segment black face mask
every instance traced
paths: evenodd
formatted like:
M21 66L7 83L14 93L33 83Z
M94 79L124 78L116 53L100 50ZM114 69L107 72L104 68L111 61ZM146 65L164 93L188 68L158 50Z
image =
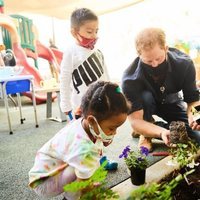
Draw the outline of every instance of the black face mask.
M158 76L164 74L167 70L168 64L166 58L163 62L156 67L152 67L151 65L146 64L142 62L143 69L150 75L154 76Z

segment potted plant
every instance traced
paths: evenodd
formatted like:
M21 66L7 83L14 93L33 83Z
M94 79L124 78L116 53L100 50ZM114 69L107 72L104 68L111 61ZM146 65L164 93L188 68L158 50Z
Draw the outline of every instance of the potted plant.
M141 185L145 183L146 171L147 165L148 167L147 155L149 154L149 150L145 147L139 147L141 148L135 151L131 150L130 146L126 146L119 158L124 158L126 164L130 172L132 185L133 184L136 185Z

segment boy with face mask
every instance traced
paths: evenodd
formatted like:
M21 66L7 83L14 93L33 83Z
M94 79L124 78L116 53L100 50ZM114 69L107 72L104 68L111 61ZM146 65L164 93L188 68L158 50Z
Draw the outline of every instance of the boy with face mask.
M166 44L166 39L164 31L158 28L146 28L139 33L136 38L135 44L138 56L124 73L122 83L123 91L128 99L132 104L132 109L128 117L135 132L140 133L139 146L144 146L151 150L152 148L151 137L161 138L168 146L169 142L169 124L173 121L181 121L185 122L188 134L191 138L196 140L196 142L200 143L200 125L197 124L193 118L191 110L192 107L200 104L199 99L199 92L196 86L195 72L195 68L193 63L189 56L174 48L168 48ZM152 123L153 119L152 115L157 115L163 119L168 123L159 123L160 126Z
M68 46L63 56L63 59L61 63L60 84L60 94L61 100L60 104L62 112L64 112L67 116L72 110L72 114L76 119L81 116L82 112L80 109L81 99L83 95L86 91L89 85L94 82L101 80L107 81L109 78L106 66L105 67L104 59L103 55L101 51L95 48L95 46L97 39L97 34L99 29L98 18L96 14L92 11L86 8L80 8L72 12L71 17L71 33L74 38L74 43ZM118 164L119 163L113 162L108 162L107 169L116 169ZM106 158L105 156L101 159L105 160Z

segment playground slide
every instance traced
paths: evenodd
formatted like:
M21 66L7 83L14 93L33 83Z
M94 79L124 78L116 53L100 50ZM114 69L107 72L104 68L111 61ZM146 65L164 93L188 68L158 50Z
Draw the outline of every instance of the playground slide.
M59 50L55 48L50 48L54 54L56 58L59 65L60 65L63 57L63 52L62 52Z
M44 45L38 40L36 40L36 49L38 56L39 57L45 59L49 61L50 64L51 62L53 66L57 73L60 72L60 67L54 54L52 50L48 47L47 47Z
M3 14L0 14L0 25L8 30L10 34L12 43L13 51L15 55L17 63L17 65L20 65L24 67L22 74L27 75L29 74L34 76L34 82L35 88L41 88L40 83L43 79L40 74L38 70L34 67L31 66L28 62L27 57L23 49L20 44L20 39L14 23L11 17L8 16ZM36 93L35 98L36 96L36 103L39 104L45 102L46 102L47 97L46 93ZM25 93L25 95L31 98L33 96L29 93ZM56 98L56 94L52 95L53 100L54 99Z
M26 55L23 49L19 43L13 43L13 50L17 60L17 64L23 66L24 66L24 71L23 69L22 74L30 74L34 76L34 85L36 89L41 87L40 83L43 79L40 74L38 69L29 65ZM35 95L36 99L36 103L39 104L46 102L47 97L46 93L36 93ZM27 93L23 94L30 98L33 96L29 93ZM52 97L54 99L56 98L56 94L53 94Z

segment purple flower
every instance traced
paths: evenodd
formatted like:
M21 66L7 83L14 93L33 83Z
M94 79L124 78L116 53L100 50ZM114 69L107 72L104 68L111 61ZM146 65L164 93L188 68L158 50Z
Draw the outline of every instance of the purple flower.
M127 145L120 156L119 154L119 158L124 158L122 157L127 158L128 157L128 153L129 153L131 149L130 150L130 145L128 145L128 147Z
M124 158L126 164L129 169L131 169L133 167L138 167L140 169L146 169L148 165L148 161L146 157L148 155L149 151L146 147L142 146L141 148L136 150L137 151L132 151L130 147L130 145L126 146L122 152L121 156L120 154L119 157L120 158Z
M149 152L148 148L147 148L143 146L141 146L140 149L141 154L146 155L144 156L148 156Z
M145 159L141 157L136 158L139 160L137 161L143 161Z

